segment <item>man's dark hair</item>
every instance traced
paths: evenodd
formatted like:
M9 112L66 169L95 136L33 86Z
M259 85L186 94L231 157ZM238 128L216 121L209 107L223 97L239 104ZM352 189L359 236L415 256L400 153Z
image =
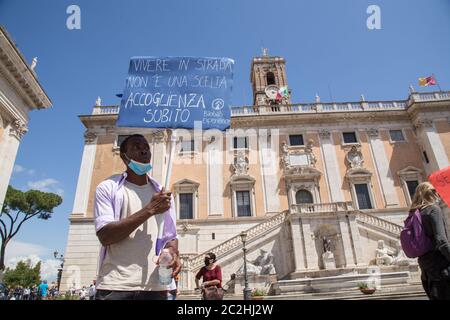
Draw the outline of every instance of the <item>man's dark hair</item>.
M132 134L134 135L130 135L125 138L120 145L120 153L126 153L127 151L127 144L130 139L134 137L141 137L145 139L145 137L143 135L139 134Z

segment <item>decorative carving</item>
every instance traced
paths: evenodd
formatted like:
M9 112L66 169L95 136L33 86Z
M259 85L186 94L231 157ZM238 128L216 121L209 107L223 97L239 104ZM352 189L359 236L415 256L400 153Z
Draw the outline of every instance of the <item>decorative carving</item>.
M95 106L101 106L102 101L100 97L99 97L96 99Z
M433 120L429 119L420 119L416 121L414 125L416 129L431 127L433 126Z
M85 143L88 144L93 143L97 136L95 133L89 130L86 130L84 134Z
M363 164L364 162L362 154L358 149L357 146L352 146L350 151L347 154L346 158L350 165L351 170L352 169L359 168L363 168Z
M287 141L283 141L281 145L282 153L282 161L284 165L287 165L289 162L289 158L288 160L289 154L289 148L286 142Z
M245 155L244 151L239 151L235 159L235 161L233 165L234 173L233 175L238 176L242 176L247 175L248 169L248 160L245 156Z
M378 129L374 128L370 128L366 130L368 136L371 137L378 137L379 133Z
M323 139L329 139L331 134L331 132L327 130L320 130L319 133L320 138Z
M159 143L166 143L167 141L167 136L165 132L165 130L160 130L153 133L153 142L158 144Z
M10 135L15 137L20 140L23 136L25 134L28 132L28 129L26 125L20 120L15 120L12 124L11 128L10 129Z
M284 166L285 170L299 170L303 166L311 167L315 167L317 160L312 150L313 140L309 140L306 146L298 148L292 149L291 150L284 140L281 145L282 153L282 162Z

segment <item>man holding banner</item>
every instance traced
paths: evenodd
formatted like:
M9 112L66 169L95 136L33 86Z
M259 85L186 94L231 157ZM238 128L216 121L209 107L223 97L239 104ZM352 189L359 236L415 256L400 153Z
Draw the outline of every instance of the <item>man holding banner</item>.
M98 238L103 246L100 255L96 299L103 300L126 300L167 299L168 291L176 290L174 279L169 286L162 284L158 276L158 262L162 248L168 249L173 259L169 266L173 269L172 277L176 277L181 269L179 259L175 209L171 193L166 191L169 184L175 141L172 142L165 183L163 187L147 174L152 169L149 144L143 135L136 134L127 137L120 146L120 155L127 168L123 174L113 176L105 180L97 187L94 204L95 225ZM192 129L200 123L203 129L214 129L225 130L230 127L230 99L234 61L227 58L157 57L137 57L131 59L127 80L121 103L117 125L121 127ZM172 138L176 137L173 131Z
M168 286L160 283L158 276L158 256L163 248L168 248L173 259L169 267L173 268L173 278L177 275L181 268L178 256L178 243L176 232L176 219L171 195L152 178L147 174L151 169L151 156L148 143L143 135L132 135L123 141L120 147L120 155L127 168L123 174L113 176L104 181L97 187L94 206L95 224L97 235L102 245L98 274L96 299L103 300L163 300L167 298L168 291L176 288L174 281Z

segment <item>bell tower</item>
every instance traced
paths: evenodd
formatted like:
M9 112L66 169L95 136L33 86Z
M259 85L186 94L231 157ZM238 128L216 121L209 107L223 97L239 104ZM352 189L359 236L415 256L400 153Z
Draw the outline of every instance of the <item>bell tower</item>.
M276 104L291 104L290 95L290 89L289 91L289 95L276 96L281 87L287 87L287 82L285 66L285 59L277 56L268 56L268 48L262 48L262 56L256 57L253 58L251 66L251 74L250 79L253 92L253 106Z

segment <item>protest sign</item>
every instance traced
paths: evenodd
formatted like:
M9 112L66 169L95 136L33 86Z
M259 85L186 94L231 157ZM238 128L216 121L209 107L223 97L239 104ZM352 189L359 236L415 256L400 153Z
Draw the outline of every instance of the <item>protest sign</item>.
M436 190L439 194L444 202L450 207L450 166L434 173L429 176L429 180L435 188Z
M230 102L233 78L234 60L227 58L189 57L132 57L130 63L129 70L121 103L117 127L167 128L174 129L178 128L193 129L195 121L201 121L203 130L210 129L225 130L230 127Z

